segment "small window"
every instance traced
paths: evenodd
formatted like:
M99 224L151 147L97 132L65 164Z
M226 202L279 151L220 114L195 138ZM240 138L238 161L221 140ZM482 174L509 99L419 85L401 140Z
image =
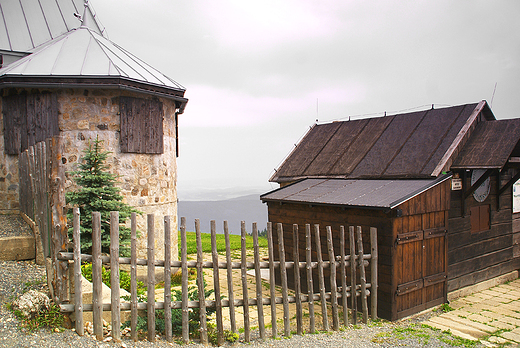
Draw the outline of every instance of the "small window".
M490 229L490 205L482 205L480 206L470 207L471 234L472 233L488 230Z

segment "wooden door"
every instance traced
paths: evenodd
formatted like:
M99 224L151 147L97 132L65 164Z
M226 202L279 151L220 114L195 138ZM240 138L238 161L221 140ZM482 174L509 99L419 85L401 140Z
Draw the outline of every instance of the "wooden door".
M447 261L446 257L447 245L446 212L438 212L404 217L396 219L401 231L396 234L395 245L395 289L393 319L399 319L445 302L447 297Z

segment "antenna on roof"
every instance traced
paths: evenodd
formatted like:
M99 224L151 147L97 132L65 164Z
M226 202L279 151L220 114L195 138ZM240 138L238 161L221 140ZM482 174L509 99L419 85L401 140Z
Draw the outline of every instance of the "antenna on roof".
M316 106L316 123L318 123L319 115L319 100L317 97Z
M494 88L494 89L491 100L490 104L490 108L492 107L493 101L494 98L497 85L497 83L496 81Z

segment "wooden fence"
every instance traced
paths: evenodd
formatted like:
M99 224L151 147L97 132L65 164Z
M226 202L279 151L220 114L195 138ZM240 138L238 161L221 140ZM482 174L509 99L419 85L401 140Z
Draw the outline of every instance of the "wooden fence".
M66 293L66 262L58 262L57 257L58 252L65 249L68 242L66 217L64 213L65 200L64 189L65 173L62 161L60 148L61 146L60 137L56 136L30 146L19 155L19 168L20 182L19 189L20 211L35 222L39 233L36 233L36 247L44 250L36 250L37 255L41 252L44 257L51 257L53 273L48 272L48 278L51 278L50 287L54 300L58 302Z
M182 342L189 342L188 314L191 308L200 309L200 343L208 343L207 308L215 308L218 343L223 344L223 308L228 307L231 331L236 332L236 307L243 307L244 339L247 343L251 340L250 307L255 307L258 312L258 329L260 339L266 338L266 324L264 320L264 306L270 306L272 338L277 336L277 304L283 304L284 336L290 336L290 322L289 303L295 303L296 331L298 335L303 333L302 303L308 303L309 315L309 332L315 332L315 301L320 301L324 330L329 330L329 311L332 318L332 330L338 330L340 323L339 306L343 309L342 321L346 326L349 322L348 298L350 297L351 323L356 324L357 301L361 302L364 323L368 321L368 308L367 295L371 297L371 314L374 319L377 313L377 230L370 227L371 253L364 254L361 227L349 226L348 231L350 250L345 251L345 230L342 226L337 237L341 239L341 251L333 251L332 229L327 226L328 259L335 262L323 261L320 240L319 224L314 226L314 238L311 237L311 226L306 224L306 262L299 262L297 249L293 256L294 261L285 261L282 224L276 224L279 244L279 261L275 261L273 253L273 227L271 223L267 224L268 262L261 261L256 223L252 227L254 262L246 260L246 229L243 221L241 232L241 262L232 262L227 222L223 222L226 247L226 260L222 263L217 252L215 221L211 222L212 261L203 261L200 222L196 220L197 261L187 261L186 220L181 217L181 261L172 261L170 234L170 217L164 217L164 260L156 260L154 246L154 214L147 215L147 259L136 259L136 215L131 216L131 258L102 256L101 251L100 213L93 213L92 255L80 254L79 209L74 207L74 253L60 252L59 260L74 260L74 304L61 304L62 312L74 312L76 320L76 333L84 335L83 311L92 311L94 336L99 340L103 339L102 311L111 311L112 338L120 341L120 311L131 311L131 338L137 340L137 322L138 310L147 310L148 340L154 342L156 337L155 309L165 309L165 337L172 342L171 309L180 309L182 313ZM130 264L131 282L131 298L129 303L120 301L120 291L118 287L111 287L111 303L102 303L102 264L111 264L111 284L119 284L119 269L121 264ZM82 261L92 261L93 304L82 304L81 265ZM147 302L137 302L137 265L147 266ZM300 291L297 285L293 296L289 296L287 285L287 272L293 272L299 285L300 272L306 272L309 285L305 294ZM182 269L182 301L171 301L171 281L172 267ZM118 212L111 212L111 238L110 255L119 255ZM164 267L164 302L155 302L155 267ZM188 301L188 267L197 269L198 301ZM212 268L215 300L205 299L203 268ZM236 299L233 287L232 269L240 269L242 288L242 299ZM247 270L253 270L256 283L256 295L253 299L248 295ZM269 281L270 297L263 297L261 270L269 270ZM222 297L219 269L227 270L228 299ZM320 293L313 293L312 274L317 267L319 274ZM323 271L326 267L330 269L331 291L325 292ZM281 274L281 297L276 295L275 272ZM311 261L312 239L316 247L317 259ZM366 283L365 268L370 265L371 281ZM350 284L347 284L346 270L349 266L351 270ZM357 237L357 253L353 242ZM341 280L337 282L338 270ZM295 232L299 226L294 225Z

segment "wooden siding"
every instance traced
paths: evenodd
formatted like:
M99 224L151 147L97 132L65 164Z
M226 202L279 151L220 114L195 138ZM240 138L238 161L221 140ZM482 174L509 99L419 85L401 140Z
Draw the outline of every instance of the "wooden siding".
M128 153L159 154L163 154L163 105L160 101L156 100L145 99L129 97L120 97L121 131L121 151Z
M378 246L379 250L378 271L378 316L392 320L411 314L445 301L446 287L445 279L437 275L447 273L446 247L444 233L446 228L450 198L449 193L450 181L448 180L417 196L399 206L401 216L397 217L397 209L388 212L372 209L353 209L331 206L288 203L268 202L269 221L283 224L285 249L288 260L292 260L293 245L292 224L298 224L300 256L305 257L305 223L320 224L320 238L323 254L326 258L327 252L325 226L332 226L334 249L339 248L339 226L361 225L363 229L364 248L368 247L368 227L372 226L378 228ZM396 243L398 233L420 231L421 235L420 243L405 243L400 249ZM420 291L411 291L398 297L396 293L398 285L403 284L409 281L420 281L424 289ZM345 244L348 251L350 241L346 240ZM306 285L306 280L301 280L302 287ZM346 275L350 278L350 272Z
M37 93L35 94L22 94L3 97L2 104L3 112L5 152L15 156L38 142L43 141L59 134L58 111L57 97L55 93Z
M512 204L511 189L507 190L498 198L497 193L497 171L490 178L490 193L484 202L479 203L471 195L463 201L463 191L451 191L451 207L449 216L448 255L448 292L467 286L504 274L520 267L520 258L514 254L515 250L514 240L519 237L513 233ZM470 212L472 208L486 205L490 206L490 229L476 232L471 232L471 217ZM505 185L512 177L508 174L502 174L501 185ZM470 185L470 179L468 174L462 186L467 189Z
M395 251L392 260L394 267L392 275L390 295L394 304L387 316L392 320L401 318L445 302L447 294L446 277L447 279L446 235L450 198L448 192L450 185L450 181L446 181L422 194L404 203L398 207L402 212L402 216L393 219L392 233Z

